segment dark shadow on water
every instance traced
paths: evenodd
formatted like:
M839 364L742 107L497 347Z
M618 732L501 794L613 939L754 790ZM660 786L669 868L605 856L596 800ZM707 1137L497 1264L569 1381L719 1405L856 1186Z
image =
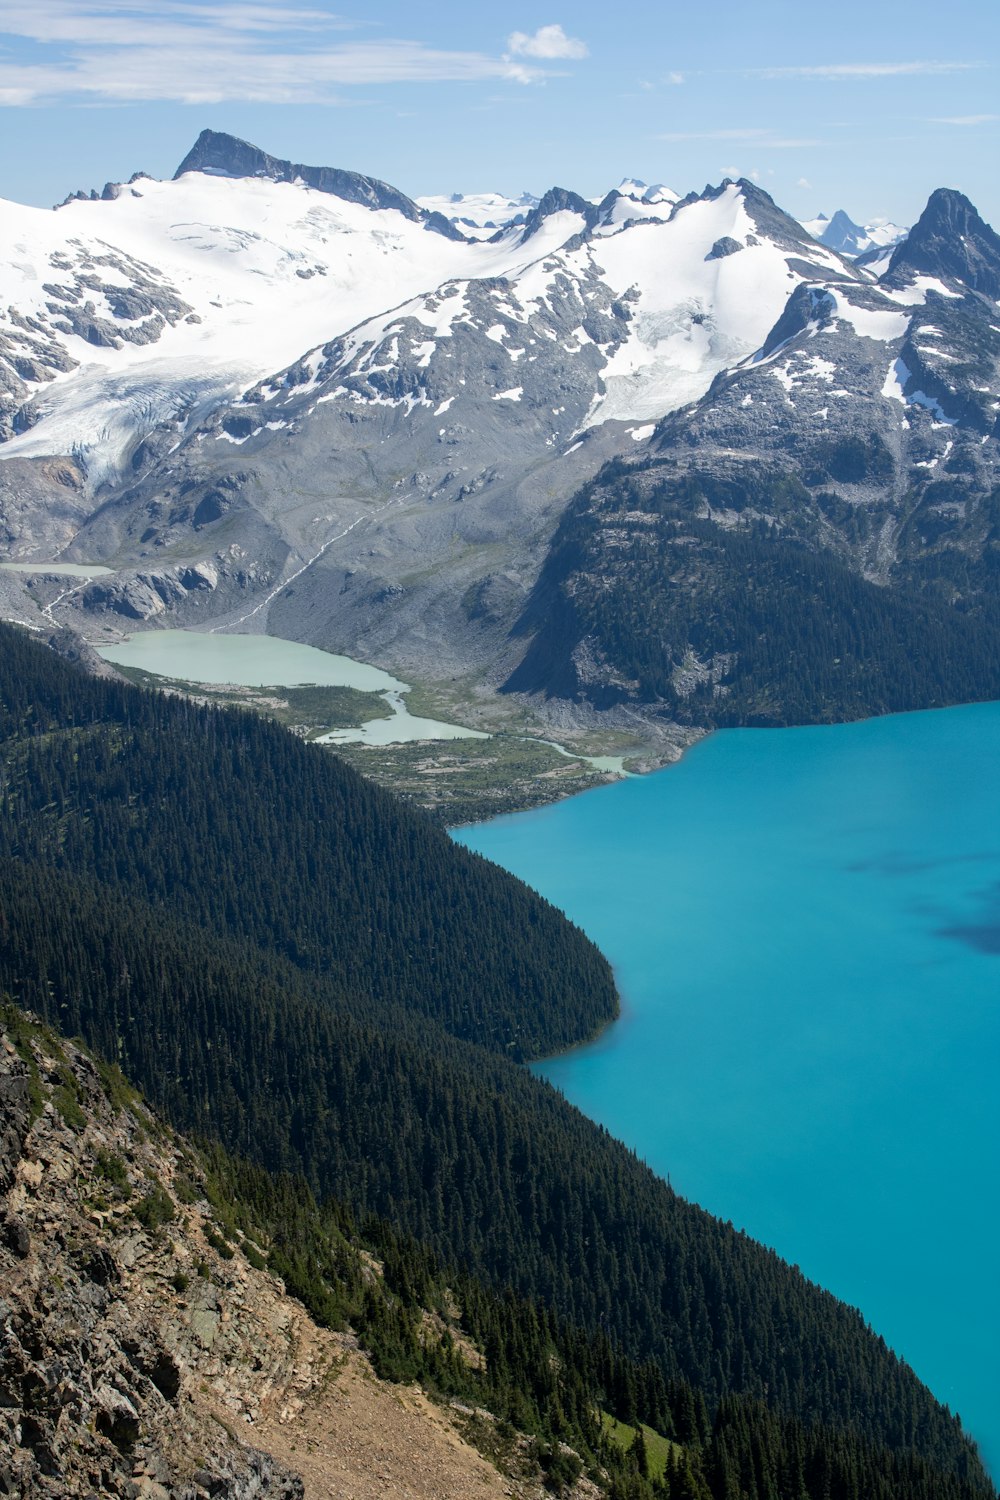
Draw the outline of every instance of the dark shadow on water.
M1000 956L1000 920L991 924L986 923L938 929L940 936L957 940L981 953Z
M940 858L919 858L898 853L892 853L850 863L844 867L851 873L872 873L888 876L903 876L922 873L930 870L954 866L996 861L1000 857L995 850Z
M1000 955L1000 881L980 892L979 897L983 905L983 914L979 921L962 923L938 929L939 935L959 941L979 952L991 955Z

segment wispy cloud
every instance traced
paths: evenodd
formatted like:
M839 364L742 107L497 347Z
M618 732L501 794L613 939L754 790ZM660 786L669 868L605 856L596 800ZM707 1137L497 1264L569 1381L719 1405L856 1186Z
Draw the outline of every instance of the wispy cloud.
M747 70L746 76L766 79L795 78L841 80L915 76L934 76L958 73L979 68L985 64L974 62L937 61L910 61L906 62L877 62L768 67Z
M560 24L541 26L533 35L516 30L509 37L507 43L510 54L549 60L561 59L568 60L578 60L588 56L588 46L581 40L567 36Z
M65 99L117 102L168 100L187 103L252 102L337 103L342 89L383 84L493 81L536 82L547 76L544 68L482 52L435 49L407 39L348 40L343 33L358 30L358 25L320 7L286 7L247 0L209 4L193 0L49 0L30 6L15 0L0 0L0 35L36 44L30 61L20 62L10 43L0 61L0 104L15 106Z
M693 141L709 141L742 143L761 149L788 149L817 146L824 143L816 139L800 137L786 137L778 135L766 128L735 127L701 132L673 132L660 134L655 138L661 141L675 143Z
M990 113L983 113L961 116L931 118L930 123L962 127L973 126L1000 121L1000 114Z

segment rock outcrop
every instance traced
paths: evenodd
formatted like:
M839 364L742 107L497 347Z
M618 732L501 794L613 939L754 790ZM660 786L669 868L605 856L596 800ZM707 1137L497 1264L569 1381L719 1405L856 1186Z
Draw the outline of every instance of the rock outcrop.
M266 1269L251 1243L227 1232L206 1198L203 1159L152 1114L118 1074L8 1005L0 1006L0 1496L31 1500L324 1500L333 1495L362 1500L405 1495L411 1500L541 1500L546 1493L527 1438L517 1437L504 1476L461 1433L473 1416L490 1426L490 1414L434 1405L418 1386L396 1386L376 1377L354 1334L320 1328ZM596 1500L596 1487L583 1477L572 1489L574 1500Z
M234 1500L300 1500L302 1481L283 1464L244 1441L235 1424L250 1424L264 1395L287 1375L295 1332L295 1317L274 1279L221 1256L205 1237L211 1225L206 1203L183 1204L184 1152L140 1105L85 1055L22 1027L3 1034L0 1056L0 1493L18 1498L121 1497L125 1500L199 1500L208 1495Z

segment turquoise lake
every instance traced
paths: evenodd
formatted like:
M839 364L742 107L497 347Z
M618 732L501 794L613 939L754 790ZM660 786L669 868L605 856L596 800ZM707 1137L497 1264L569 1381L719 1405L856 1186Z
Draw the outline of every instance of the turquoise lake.
M536 886L590 934L616 967L624 1015L598 1042L538 1066L577 1106L625 1141L682 1193L772 1246L812 1278L855 1306L974 1434L995 1475L1000 1473L1000 1190L1000 702L819 728L725 731L698 744L676 767L597 790L549 808L457 831L456 837Z

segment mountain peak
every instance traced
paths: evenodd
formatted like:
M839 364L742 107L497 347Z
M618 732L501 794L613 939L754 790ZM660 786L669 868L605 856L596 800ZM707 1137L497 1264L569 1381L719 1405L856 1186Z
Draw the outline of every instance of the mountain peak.
M526 217L521 242L525 242L539 229L546 218L557 213L566 211L583 216L587 230L593 228L600 218L600 210L598 206L584 199L574 192L560 187L554 186L545 192L537 204Z
M965 195L955 189L939 188L932 193L922 214L907 238L895 251L883 279L889 285L906 284L917 274L957 281L973 290L994 298L1000 297L1000 237L980 216L975 207Z
M861 257L873 258L887 254L906 234L906 229L885 219L876 219L862 225L853 220L843 209L838 209L832 217L820 212L814 219L803 221L803 226L812 237L836 253L861 263Z
M399 190L380 180L337 168L304 165L273 157L251 143L229 134L205 128L174 174L175 180L190 172L235 178L260 178L276 182L300 183L316 190L374 209L394 209L413 221L424 221L428 227L450 238L463 238L440 214L429 215Z
M743 200L744 207L760 234L785 250L802 253L808 258L810 249L815 250L813 239L800 223L783 210L779 206L767 191L750 179L741 176L734 184L730 179L725 179L718 189L706 189L704 198L717 197L729 187L737 188Z
M868 247L868 237L864 228L853 221L843 209L837 209L826 225L820 238L824 244L838 252L845 253L854 253Z

